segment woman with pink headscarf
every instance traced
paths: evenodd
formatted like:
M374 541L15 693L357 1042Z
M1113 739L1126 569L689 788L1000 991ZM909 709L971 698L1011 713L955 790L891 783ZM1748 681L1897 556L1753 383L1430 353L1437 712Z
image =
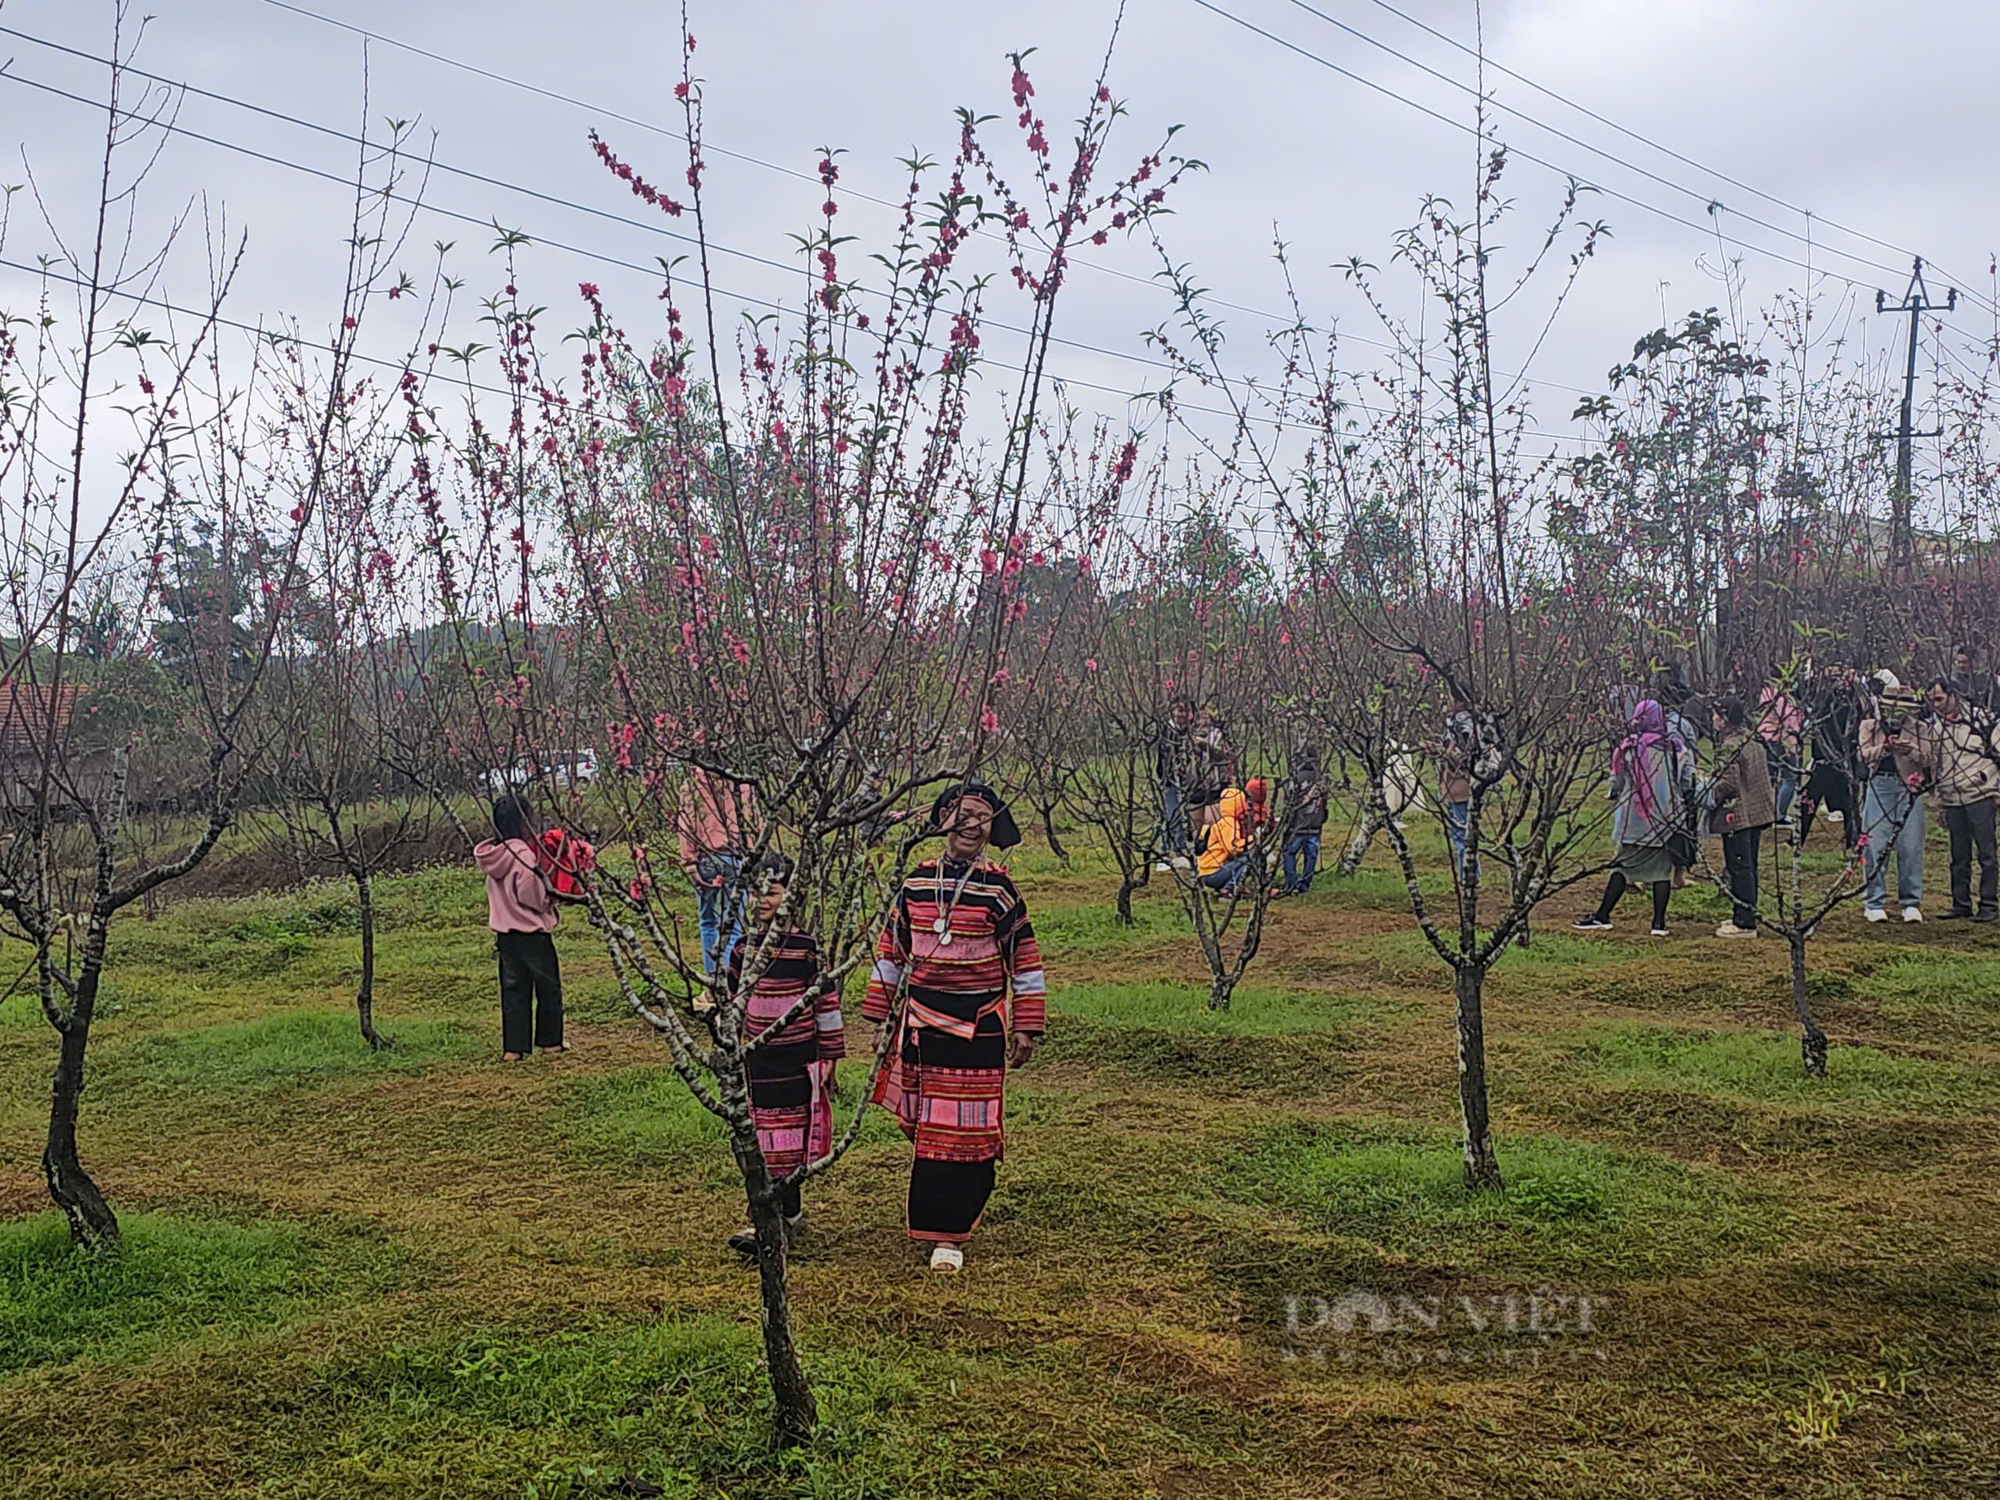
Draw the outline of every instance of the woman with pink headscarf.
M1669 730L1660 703L1649 698L1636 705L1628 734L1612 752L1610 796L1615 803L1614 830L1617 852L1604 895L1596 912L1572 924L1579 930L1609 930L1611 912L1627 889L1640 885L1651 887L1653 937L1667 937L1666 917L1673 876L1672 849L1675 836L1684 830L1688 812L1682 791L1692 777L1692 749Z

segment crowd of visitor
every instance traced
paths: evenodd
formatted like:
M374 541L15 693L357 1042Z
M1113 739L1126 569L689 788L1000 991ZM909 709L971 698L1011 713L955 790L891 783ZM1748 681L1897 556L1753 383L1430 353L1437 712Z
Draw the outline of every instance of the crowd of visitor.
M1628 891L1646 891L1653 937L1666 937L1673 892L1711 870L1732 903L1718 937L1757 936L1761 866L1768 834L1804 842L1817 813L1836 826L1862 873L1862 916L1887 921L1891 863L1901 921L1923 922L1925 816L1934 803L1950 847L1950 904L1940 918L2000 922L1995 843L2000 767L1993 736L1996 680L1965 651L1955 672L1913 692L1889 669L1775 675L1755 694L1700 698L1672 671L1623 696L1626 728L1609 750L1612 863L1599 905L1573 926L1604 932ZM888 1110L912 1144L906 1226L938 1272L957 1272L991 1195L1002 1150L1006 1071L1030 1060L1046 1025L1042 960L1021 892L986 852L1020 841L1012 811L993 787L969 779L936 798L925 830L941 839L939 852L908 871L885 920L861 1011L871 1025L895 1027L868 1102ZM696 895L700 940L696 1011L712 1012L718 995L737 999L751 1115L789 1234L803 1228L802 1172L831 1149L838 1063L847 1053L840 994L790 895L794 865L774 852L745 867L758 813L751 789L698 767L690 770L673 817L682 868ZM1333 789L1315 736L1300 735L1279 784L1241 775L1237 754L1218 716L1180 697L1160 721L1149 753L1159 788L1161 870L1174 871L1191 897L1300 896L1312 889ZM498 958L504 1061L566 1048L555 926L595 866L589 843L558 830L539 831L524 800L510 794L493 805L494 838L477 846ZM1455 874L1464 882L1481 803L1512 770L1499 734L1453 684L1442 729L1384 771L1396 785L1367 800L1385 821L1434 794ZM758 1238L746 1227L728 1243L754 1255ZM907 814L870 823L871 844ZM642 863L631 894L651 883Z
M1709 702L1707 747L1688 716L1694 698L1673 675L1663 675L1631 710L1629 731L1612 752L1610 786L1617 854L1602 903L1574 925L1583 930L1605 930L1619 898L1632 886L1645 885L1653 895L1653 935L1666 936L1667 901L1700 859L1705 838L1719 837L1724 889L1732 899L1732 916L1716 930L1725 939L1757 935L1761 866L1767 833L1805 844L1817 813L1839 827L1844 848L1861 866L1861 913L1869 923L1889 920L1889 872L1894 863L1897 912L1905 923L1923 922L1926 805L1933 802L1948 843L1950 903L1939 919L2000 922L2000 893L1996 893L1995 812L2000 803L2000 749L1994 742L1991 678L1970 671L1971 650L1960 651L1958 675L1936 677L1918 694L1886 667L1865 676L1844 667L1766 684L1753 712L1741 696L1724 695Z

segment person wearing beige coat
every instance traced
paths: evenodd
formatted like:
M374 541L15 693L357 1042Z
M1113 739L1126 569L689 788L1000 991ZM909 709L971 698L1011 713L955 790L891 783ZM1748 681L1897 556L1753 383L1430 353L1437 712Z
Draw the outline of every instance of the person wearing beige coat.
M1716 772L1712 784L1712 828L1722 836L1725 867L1733 904L1732 919L1715 929L1719 937L1752 937L1756 936L1759 875L1759 849L1762 833L1777 820L1776 800L1767 762L1764 741L1749 728L1744 700L1734 696L1718 699L1713 712L1713 724L1720 743Z
M2000 921L2000 867L1996 866L1996 803L2000 803L2000 763L1996 763L1992 715L1966 701L1961 688L1954 680L1939 678L1932 683L1927 693L1933 716L1929 722L1915 726L1907 733L1909 760L1930 780L1949 838L1952 905L1943 918ZM1976 852L1979 865L1978 905L1974 908L1970 869Z

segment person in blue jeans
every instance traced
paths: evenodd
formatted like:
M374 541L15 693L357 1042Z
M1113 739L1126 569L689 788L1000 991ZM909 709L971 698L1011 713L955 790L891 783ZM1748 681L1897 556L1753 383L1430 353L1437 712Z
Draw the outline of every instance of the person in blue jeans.
M1234 787L1224 791L1212 814L1205 808L1199 820L1206 824L1196 862L1197 884L1212 890L1233 892L1250 870L1253 848L1247 796Z
M1160 783L1163 805L1162 854L1186 856L1192 844L1189 797L1194 777L1193 748L1195 713L1191 699L1175 697L1168 720L1158 726L1154 753L1156 774Z
M1447 800L1444 805L1446 833L1452 852L1452 862L1455 869L1463 871L1465 863L1470 811L1469 800Z
M1904 717L1915 714L1919 705L1903 691L1895 675L1885 670L1874 674L1877 696L1870 713L1858 725L1857 738L1861 762L1869 777L1864 787L1862 822L1864 873L1863 913L1868 922L1886 921L1887 865L1892 853L1895 858L1899 904L1904 922L1921 922L1925 827L1923 798L1897 757Z
M1445 832L1452 851L1452 868L1462 875L1466 873L1466 847L1468 842L1474 762L1479 756L1479 729L1469 702L1455 685L1447 684L1452 708L1446 719L1444 737L1427 746L1439 761L1439 799L1443 807ZM1476 876L1481 872L1476 864L1471 873Z
M1328 816L1328 789L1317 746L1308 741L1299 747L1286 788L1286 835L1282 850L1282 895L1301 895L1309 891L1317 868L1322 832Z
M1235 890L1249 870L1249 860L1247 856L1237 856L1216 870L1199 878L1198 884L1205 888L1227 894Z
M1758 737L1764 742L1766 764L1776 808L1776 827L1791 828L1793 805L1797 790L1805 727L1803 712L1783 685L1780 669L1773 668L1771 681L1762 691L1759 701Z
M701 940L701 963L704 974L715 972L733 944L740 924L743 893L739 876L746 844L745 827L757 816L753 789L746 783L738 783L694 765L689 770L675 819L683 868L696 892Z

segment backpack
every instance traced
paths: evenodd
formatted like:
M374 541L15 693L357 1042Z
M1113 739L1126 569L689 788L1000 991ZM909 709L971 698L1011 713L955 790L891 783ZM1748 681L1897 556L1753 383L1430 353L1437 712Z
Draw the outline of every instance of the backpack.
M560 895L575 895L580 889L582 876L595 870L595 851L590 843L559 828L550 828L543 833L541 843L553 869L550 885Z

